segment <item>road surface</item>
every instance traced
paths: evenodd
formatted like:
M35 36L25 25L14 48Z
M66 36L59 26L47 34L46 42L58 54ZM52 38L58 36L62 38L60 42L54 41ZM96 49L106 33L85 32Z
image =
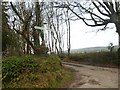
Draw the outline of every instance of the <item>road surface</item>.
M116 68L108 68L93 66L87 65L77 64L65 62L62 62L64 66L69 67L67 68L72 68L75 72L75 79L73 83L71 84L70 85L68 88L118 88L118 69Z

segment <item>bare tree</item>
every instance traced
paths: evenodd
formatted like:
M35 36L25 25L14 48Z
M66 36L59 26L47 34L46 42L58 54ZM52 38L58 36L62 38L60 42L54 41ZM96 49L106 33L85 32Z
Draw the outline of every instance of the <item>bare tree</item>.
M19 6L21 3L21 6L20 9L21 7L20 11L17 10L12 3L13 2L10 2L12 9L16 15L17 15L19 19L22 23L22 27L21 28L22 30L21 31L16 29L15 27L15 23L17 19L16 18L15 16L14 18L13 25L14 23L13 28L18 34L19 34L23 36L23 38L27 41L26 45L27 43L27 53L31 52L30 51L30 44L31 46L31 47L35 49L33 45L30 41L30 38L29 33L30 35L29 31L29 27L32 16L33 18L32 11L28 10L25 10L25 2L19 3Z
M66 30L66 33L68 28L68 42L67 41L68 49L69 53L70 51L70 22L68 16L69 13L66 13L66 17L65 14L63 12L64 10L60 8L54 8L54 4L55 6L56 2L40 2L30 3L26 4L26 2L20 2L14 3L10 2L10 7L12 15L13 14L10 21L11 25L11 27L19 37L20 47L21 47L20 50L22 52L25 54L27 53L31 53L31 49L32 51L33 49L34 53L43 53L47 50L47 46L48 46L50 51L58 52L57 53L58 55L62 54L64 45L64 39L63 37ZM33 27L36 26L44 27L44 22L48 22L46 24L46 26L48 30L38 30ZM61 28L62 24L64 26L65 24L63 23L67 22L66 27L67 27L66 29L62 29ZM62 18L67 17L64 19Z
M108 50L109 48L110 52L112 52L114 48L113 43L109 43Z
M53 50L57 52L58 55L62 54L63 49L62 51L63 47L62 49L62 39L63 35L61 30L60 27L60 17L62 17L62 15L60 11L61 11L58 7L57 9L53 7L55 3L53 2L49 2L51 3L46 3L46 5L44 5L45 14L43 15L46 15L46 19L48 28L52 30L53 31L49 31L48 29L48 37L52 36L51 37L51 40L49 37L48 44L49 46L51 51L53 51Z
M68 1L65 3L60 3L54 7L59 8L66 8L70 10L77 18L73 20L77 20L80 19L88 26L94 27L98 26L102 26L104 27L99 30L105 30L109 27L107 27L109 23L114 23L116 27L116 32L118 33L119 37L119 50L120 48L120 1L118 0L87 0L89 1L84 0L80 0L79 2L74 1L72 2L68 2Z
M71 45L70 41L71 37L70 39L70 30L71 32L70 27L70 19L68 14L69 14L67 9L66 14L67 21L66 22L67 26L66 24L67 28L67 42L68 54L69 57L70 53Z
M41 1L41 3L37 2L34 3L36 4L30 4L32 3L26 4L25 3L25 2L18 3L20 4L19 5L21 8L21 10L17 10L19 9L15 7L11 1L10 4L14 13L15 13L17 17L19 22L21 22L22 26L21 30L17 30L15 27L16 17L14 17L13 24L14 24L14 28L13 29L26 40L27 44L26 42L27 48L27 53L31 53L31 46L34 51L34 53L39 54L46 53L47 48L46 48L44 40L44 34L42 30L37 30L33 27L36 25L39 26L43 26L42 13L42 5L43 5ZM42 41L41 46L40 44L40 36ZM33 35L33 40L35 41L31 41L32 39L32 37ZM29 5L27 8L26 5ZM31 8L32 5L32 10ZM34 7L36 8L33 8Z
M12 31L9 25L9 21L10 17L9 17L8 13L7 13L10 8L8 7L8 3L6 2L7 3L3 2L2 5L2 17L3 15L2 22L2 48L3 54L7 53L8 54L12 54L10 55L15 54L14 52L16 52L17 55L18 53L19 42L18 37L13 30Z

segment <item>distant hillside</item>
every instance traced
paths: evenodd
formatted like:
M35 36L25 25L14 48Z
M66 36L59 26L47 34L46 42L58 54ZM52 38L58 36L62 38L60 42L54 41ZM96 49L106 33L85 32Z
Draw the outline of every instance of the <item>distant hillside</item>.
M81 53L88 52L86 53L93 52L98 52L105 51L109 51L108 47L88 47L90 48L85 48L77 49L73 49L72 48L71 53ZM117 51L118 47L119 46L114 46L114 51ZM65 52L67 52L66 50Z

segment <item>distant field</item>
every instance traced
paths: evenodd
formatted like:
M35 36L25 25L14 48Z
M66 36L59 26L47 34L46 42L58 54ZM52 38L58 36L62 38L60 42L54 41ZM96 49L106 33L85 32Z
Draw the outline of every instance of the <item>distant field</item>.
M74 49L71 50L71 53L84 53L97 52L103 52L104 51L108 52L109 51L108 47L91 47L87 48ZM113 51L117 51L118 47L119 46L114 46L114 47ZM65 53L67 52L66 50Z

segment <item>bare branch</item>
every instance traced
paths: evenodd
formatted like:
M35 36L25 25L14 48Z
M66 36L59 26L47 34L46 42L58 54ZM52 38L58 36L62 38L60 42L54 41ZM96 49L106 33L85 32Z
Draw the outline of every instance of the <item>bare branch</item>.
M11 1L10 3L13 10L17 15L22 22L24 22L24 20L23 20L18 12L13 5Z
M110 16L111 13L110 12L102 3L98 1L98 2L105 10Z
M116 12L119 12L119 2L115 2L115 6Z
M95 2L92 2L93 4L101 14L109 17L109 15L102 12L98 6L97 6Z
M81 5L79 4L80 7L86 11L84 12L88 12L88 13L93 15L104 21L105 20L96 14L88 10Z
M108 3L109 2L103 2L110 11L112 13L114 13L114 11L111 4L110 6Z

